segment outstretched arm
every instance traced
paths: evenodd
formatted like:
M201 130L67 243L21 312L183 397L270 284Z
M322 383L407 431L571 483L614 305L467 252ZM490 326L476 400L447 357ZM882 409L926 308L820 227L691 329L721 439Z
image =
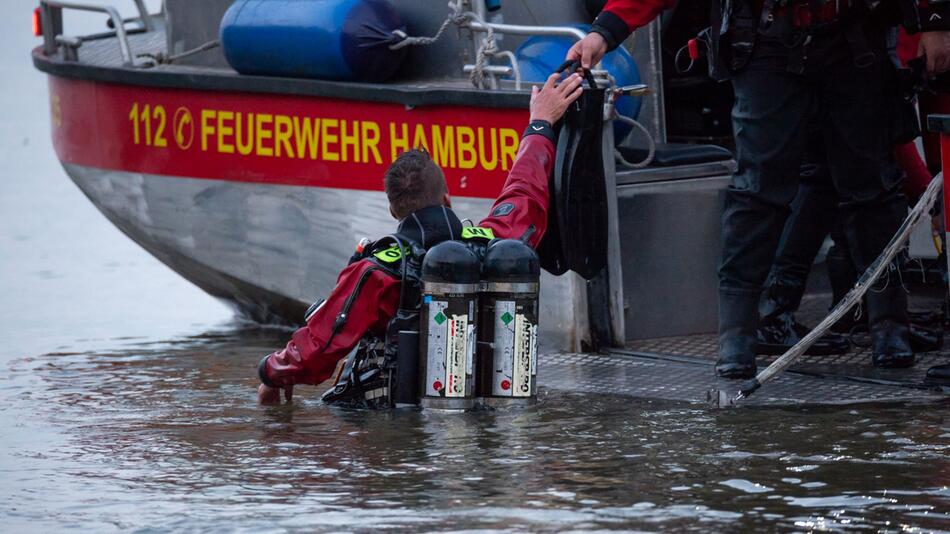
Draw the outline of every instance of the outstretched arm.
M547 81L542 89L533 86L531 104L531 121L523 137L515 161L500 195L496 200L488 217L480 222L479 226L491 228L497 237L519 239L530 233L526 243L536 248L546 230L549 201L549 177L554 164L555 136L552 125L561 118L569 105L577 99L583 91L581 77L577 74L572 74L559 85L555 85L559 75L553 74Z
M364 335L368 331L384 325L394 315L399 299L399 280L381 271L371 262L363 260L352 264L342 271L335 287L327 299L309 319L306 326L297 330L285 348L266 357L259 366L259 376L262 383L258 390L259 400L262 404L278 403L280 399L280 389L284 389L286 396L290 400L293 384L318 384L330 378L339 360L346 356Z
M609 0L602 11L594 21L590 33L570 49L566 57L567 60L579 60L584 68L589 69L598 63L606 53L615 49L636 29L647 24L657 17L663 10L671 7L675 4L675 0Z

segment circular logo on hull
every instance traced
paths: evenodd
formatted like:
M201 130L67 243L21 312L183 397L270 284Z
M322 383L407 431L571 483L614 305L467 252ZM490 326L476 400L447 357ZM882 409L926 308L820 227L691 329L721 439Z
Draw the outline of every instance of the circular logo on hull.
M179 107L175 113L173 122L174 130L174 136L176 143L180 149L187 150L192 144L194 137L194 122L191 112L185 107Z

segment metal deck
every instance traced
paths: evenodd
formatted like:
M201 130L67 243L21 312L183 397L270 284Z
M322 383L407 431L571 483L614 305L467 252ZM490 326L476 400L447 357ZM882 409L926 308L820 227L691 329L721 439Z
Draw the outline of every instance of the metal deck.
M713 361L705 358L621 351L608 354L542 354L539 364L539 379L542 386L550 389L575 392L610 394L646 399L703 403L708 390L714 387L725 389L735 385L735 381L717 381L713 369ZM814 375L792 370L762 388L752 396L739 404L749 406L800 406L845 405L867 403L943 402L950 400L950 395L934 390L895 383L888 384L864 381L858 377L850 377L843 374ZM926 367L918 363L919 371L925 371Z
M706 391L716 386L725 391L734 390L740 381L717 380L713 368L716 356L716 338L715 333L645 339L628 342L625 348L606 354L558 354L544 356L539 364L541 384L553 389L616 394L640 398L695 402L704 402ZM950 362L950 336L945 336L943 347L937 351L917 354L917 364L909 369L877 369L870 364L870 348L855 346L846 354L826 356L804 356L776 381L767 384L740 404L752 406L835 405L867 403L950 402L950 387L943 391L924 386L925 371L932 366ZM802 300L799 317L806 324L817 324L826 314L830 296L822 284L825 278L818 267L812 278L815 286ZM939 285L911 284L911 309L938 310L944 297ZM760 371L779 356L759 356L758 363Z
M793 371L802 374L845 377L889 384L917 386L922 385L927 369L932 366L950 362L950 351L945 349L941 351L917 354L917 364L909 369L878 369L870 365L870 348L853 347L847 354L823 356L804 356L792 367ZM716 353L716 335L709 334L645 340L631 342L628 346L630 353L654 353L689 357L704 361L713 361ZM772 362L778 356L761 356L758 360L759 367L763 368Z

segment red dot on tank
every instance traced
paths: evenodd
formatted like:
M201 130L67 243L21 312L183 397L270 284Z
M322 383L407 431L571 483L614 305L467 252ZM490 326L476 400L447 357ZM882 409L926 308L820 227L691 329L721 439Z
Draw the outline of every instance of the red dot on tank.
M443 385L441 382L441 381L436 380L433 384L433 389L436 389L434 390L439 391L443 389Z
M501 382L501 388L504 390L509 390L511 386L511 385L510 381L506 379Z

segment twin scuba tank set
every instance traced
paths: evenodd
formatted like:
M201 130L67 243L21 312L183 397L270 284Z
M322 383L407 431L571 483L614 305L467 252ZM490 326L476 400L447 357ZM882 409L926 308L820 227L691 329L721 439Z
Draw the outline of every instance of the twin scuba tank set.
M587 84L581 97L569 107L559 125L553 176L549 177L551 200L548 211L547 229L536 251L525 243L534 231L533 227L520 239L496 239L490 228L463 227L460 240L444 241L428 249L397 233L366 246L352 260L367 259L401 281L400 304L382 339L364 338L348 357L333 387L322 396L325 403L365 408L416 407L464 411L478 407L529 403L536 400L538 361L538 294L541 267L557 276L570 270L589 280L605 272L608 239L607 196L602 145L606 89L598 86L589 71L585 71ZM574 72L581 66L575 62L565 62L555 72Z
M328 404L365 408L413 407L448 410L469 410L481 406L531 403L537 396L538 299L540 263L537 253L521 240L495 239L490 228L464 227L461 241L445 241L425 250L400 235L389 236L371 245L362 256L386 268L402 280L400 306L389 324L384 339L365 338L348 357L334 386L321 397Z

